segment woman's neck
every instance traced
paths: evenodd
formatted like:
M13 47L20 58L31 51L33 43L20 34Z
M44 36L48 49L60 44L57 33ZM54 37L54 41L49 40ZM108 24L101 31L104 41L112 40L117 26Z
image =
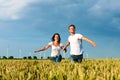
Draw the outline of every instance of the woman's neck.
M53 41L53 45L58 46L61 44L57 41Z

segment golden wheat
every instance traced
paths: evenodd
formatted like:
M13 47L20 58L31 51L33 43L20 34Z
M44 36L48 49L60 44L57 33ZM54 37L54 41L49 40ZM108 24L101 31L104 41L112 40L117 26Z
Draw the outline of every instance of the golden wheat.
M84 59L82 63L70 63L69 60L62 60L62 62L58 63L51 62L50 60L0 60L0 80L120 80L120 59Z

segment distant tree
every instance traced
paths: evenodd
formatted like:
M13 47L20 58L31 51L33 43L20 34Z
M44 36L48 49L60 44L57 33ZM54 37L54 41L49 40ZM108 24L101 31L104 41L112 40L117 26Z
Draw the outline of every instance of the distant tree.
M30 56L28 56L28 59L32 59L32 57Z
M7 57L5 56L3 56L3 59L7 59Z
M47 58L48 59L50 59L49 55Z
M43 59L43 57L40 58Z
M14 57L13 56L9 56L8 59L14 59Z
M35 56L33 56L33 59L37 59L37 57Z
M61 59L66 59L64 57Z
M24 55L23 59L27 59L26 55L25 57Z

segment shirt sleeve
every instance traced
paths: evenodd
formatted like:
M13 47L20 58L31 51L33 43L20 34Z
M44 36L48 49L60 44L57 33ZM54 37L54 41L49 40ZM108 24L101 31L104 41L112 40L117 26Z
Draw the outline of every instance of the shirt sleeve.
M68 42L70 42L70 38L69 40L70 36L69 35L68 40Z
M81 34L79 34L77 35L80 40L83 36L82 34Z
M60 43L60 47L64 46L62 45L64 44Z
M47 44L52 46L52 44L54 43L50 42Z

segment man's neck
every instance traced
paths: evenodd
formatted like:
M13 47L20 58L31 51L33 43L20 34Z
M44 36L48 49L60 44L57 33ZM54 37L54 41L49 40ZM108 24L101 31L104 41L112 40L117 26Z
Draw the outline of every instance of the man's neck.
M70 33L71 36L75 35L75 33Z

